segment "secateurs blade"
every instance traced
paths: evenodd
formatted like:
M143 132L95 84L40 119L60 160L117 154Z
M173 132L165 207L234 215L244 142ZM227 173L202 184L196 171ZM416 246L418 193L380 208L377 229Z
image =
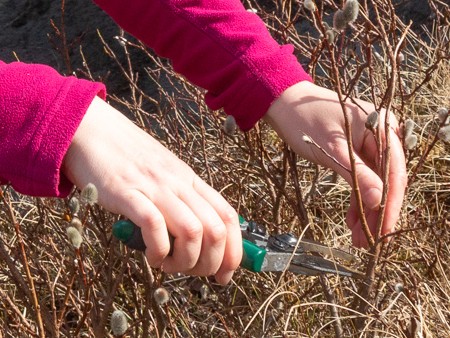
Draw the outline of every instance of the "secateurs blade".
M288 270L297 274L312 276L327 274L333 274L341 276L356 278L362 278L364 275L362 273L341 265L334 261L323 258L318 254L328 255L335 259L340 259L345 261L352 262L356 260L355 256L340 249L331 248L322 243L306 239L298 240L292 233L287 233L276 235L267 235L265 227L253 221L247 221L240 216L240 223L243 240L244 251L241 266L253 272L270 271L283 271Z

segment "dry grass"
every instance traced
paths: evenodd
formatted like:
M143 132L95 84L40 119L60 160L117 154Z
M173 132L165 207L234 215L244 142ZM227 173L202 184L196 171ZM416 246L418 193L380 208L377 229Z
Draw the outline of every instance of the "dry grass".
M449 29L436 24L424 39L409 30L402 51L407 59L398 72L408 90L396 92L392 111L402 120L409 118L415 120L419 144L416 150L407 153L410 181L397 235L384 247L377 263L373 292L361 302L370 302L368 312L361 314L354 305L361 287L359 281L335 277L317 278L283 274L254 274L240 269L229 286L217 286L212 279L169 275L150 269L140 253L130 252L111 237L110 226L118 218L98 207L83 206L80 216L85 225L82 248L78 251L69 244L65 231L71 216L67 200L32 198L17 194L9 187L4 187L0 212L0 337L92 337L110 337L109 318L114 309L122 309L129 317L128 337L364 337L450 337L450 283L447 259L450 255L450 169L450 145L436 142L416 173L416 168L437 130L435 111L440 106L450 106L448 91L450 87ZM198 174L219 191L247 218L266 224L270 232L292 232L326 242L331 246L348 248L361 258L356 267L363 272L369 259L368 252L351 249L351 236L344 219L350 192L347 184L327 170L299 158L262 122L250 132L227 136L222 130L224 113L209 111L201 99L202 92L174 73L167 62L159 59L142 45L125 36L124 44L99 40L113 60L122 66L124 80L129 86L129 93L110 93L111 102L195 169ZM330 64L326 51L317 49L321 40L319 34L299 34L299 22L310 22L312 33L314 24L310 14L291 2L267 0L262 7L252 0L245 4L257 9L277 38L293 43L301 54L310 59L309 68L319 83L331 84ZM376 98L377 103L387 87L385 63L372 59L372 70L364 68L355 88L350 85L361 64L349 56L354 48L366 56L362 18L334 45L345 65L341 70L345 89L366 99ZM133 57L136 53L148 55L147 75L133 72ZM162 285L172 294L169 302L161 307L153 300L153 290ZM148 97L144 82L157 87L160 95ZM395 30L389 37L400 36L406 27L396 20ZM328 16L337 8L335 2L327 1L323 10ZM388 16L389 1L380 1L381 16ZM375 39L380 55L386 58L384 42ZM363 316L364 329L357 331L354 320ZM34 305L31 280L39 306ZM441 1L430 2L440 9ZM435 65L428 79L425 73ZM87 67L79 73L90 74ZM23 238L24 251L19 245Z

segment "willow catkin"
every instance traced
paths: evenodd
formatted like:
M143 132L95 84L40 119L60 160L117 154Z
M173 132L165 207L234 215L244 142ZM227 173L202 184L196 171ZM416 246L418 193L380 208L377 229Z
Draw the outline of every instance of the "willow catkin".
M346 24L354 22L357 19L359 11L359 4L357 0L348 0L344 5L343 10L342 8L343 16L344 21L345 19Z
M342 31L346 27L347 23L344 17L344 14L342 10L337 10L339 11L336 11L333 17L333 28L337 31Z
M71 243L74 248L79 249L83 241L83 239L79 231L74 227L73 226L69 226L66 230L66 233Z
M80 204L79 200L75 197L73 197L69 200L68 204L69 210L70 210L72 214L77 214L79 212L80 208Z
M450 142L450 125L446 125L446 126L441 127L438 132L438 135L439 139L445 142Z
M89 183L82 189L81 194L81 200L85 203L92 205L98 202L98 191L96 187L93 183Z
M416 147L418 139L416 135L409 135L409 136L405 138L404 142L405 144L405 148L408 150L412 150Z
M407 119L404 123L404 139L405 139L412 135L412 134L414 127L414 121L410 119Z
M374 131L378 126L379 115L377 111L374 111L368 115L365 123L365 127L370 130Z
M84 229L83 230L83 225L81 221L78 217L73 217L71 221L70 222L70 227L73 227L77 229L80 234L82 234Z
M231 136L232 135L236 132L237 128L237 126L236 121L234 117L230 115L228 115L225 120L223 125L223 129L226 134Z
M325 34L326 38L330 44L333 44L336 36L335 32L331 29L327 29Z
M168 302L170 298L170 295L166 288L162 287L158 287L154 292L153 296L155 301L158 305L162 305Z
M315 9L315 5L313 1L311 0L305 0L303 4L304 8L310 11L314 11Z
M126 316L124 312L120 310L115 310L112 315L111 318L110 324L111 330L114 336L120 336L124 335L128 328L128 321Z
M448 124L450 123L450 119L449 117L450 111L448 108L444 107L439 107L437 111L437 115L440 123ZM445 120L445 123L444 122Z
M404 287L403 283L399 282L400 283L396 283L396 286L395 284L394 289L396 293L400 293L404 291Z

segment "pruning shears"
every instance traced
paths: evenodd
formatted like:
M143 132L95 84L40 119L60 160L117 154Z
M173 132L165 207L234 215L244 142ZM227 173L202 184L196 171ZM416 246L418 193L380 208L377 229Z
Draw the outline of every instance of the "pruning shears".
M268 235L265 227L253 221L248 221L239 215L239 219L243 241L243 256L240 266L253 272L274 272L287 270L297 274L312 276L327 274L333 274L346 277L359 278L363 278L363 274L348 267L343 266L334 261L323 258L321 255L329 255L335 259L339 259L351 262L355 261L355 256L345 251L339 249L331 248L321 243L315 241L304 239L299 241L292 233L287 233L276 235ZM139 227L129 220L120 220L113 224L113 235L130 248L141 251L145 251L146 247Z

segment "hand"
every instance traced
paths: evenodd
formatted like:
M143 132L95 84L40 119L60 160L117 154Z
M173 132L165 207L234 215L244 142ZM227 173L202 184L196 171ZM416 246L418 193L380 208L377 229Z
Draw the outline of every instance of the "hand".
M302 157L335 170L352 186L351 176L349 172L338 165L313 145L303 140L303 134L308 135L329 154L333 156L337 161L347 168L351 168L345 131L344 116L336 93L308 82L304 81L289 88L272 104L265 118L286 142ZM356 158L356 165L357 177L367 219L370 229L374 234L379 211L383 186L381 179L374 171L378 155L375 140L371 132L364 127L367 116L362 110L348 100L347 105L351 122L353 145ZM391 158L389 176L389 188L382 234L387 234L394 230L401 208L407 180L404 156L402 147L398 134L398 124L394 116L390 114L390 122ZM358 216L355 197L353 195L347 215L347 224L352 231L353 245L365 248L368 244ZM358 100L358 104L369 114L375 110L373 105L367 102ZM384 124L382 120L380 127L384 136ZM386 115L383 110L382 119Z
M77 130L63 163L63 171L74 184L81 188L90 183L96 184L99 195L99 203L111 212L122 214L141 227L144 240L147 247L146 254L149 264L153 267L163 266L164 270L170 273L181 272L193 275L215 275L218 283L227 284L242 258L242 241L237 213L224 199L221 195L203 181L183 162L153 138L136 126L119 112L99 98L95 97ZM173 255L168 257L170 247L168 232L175 237Z

